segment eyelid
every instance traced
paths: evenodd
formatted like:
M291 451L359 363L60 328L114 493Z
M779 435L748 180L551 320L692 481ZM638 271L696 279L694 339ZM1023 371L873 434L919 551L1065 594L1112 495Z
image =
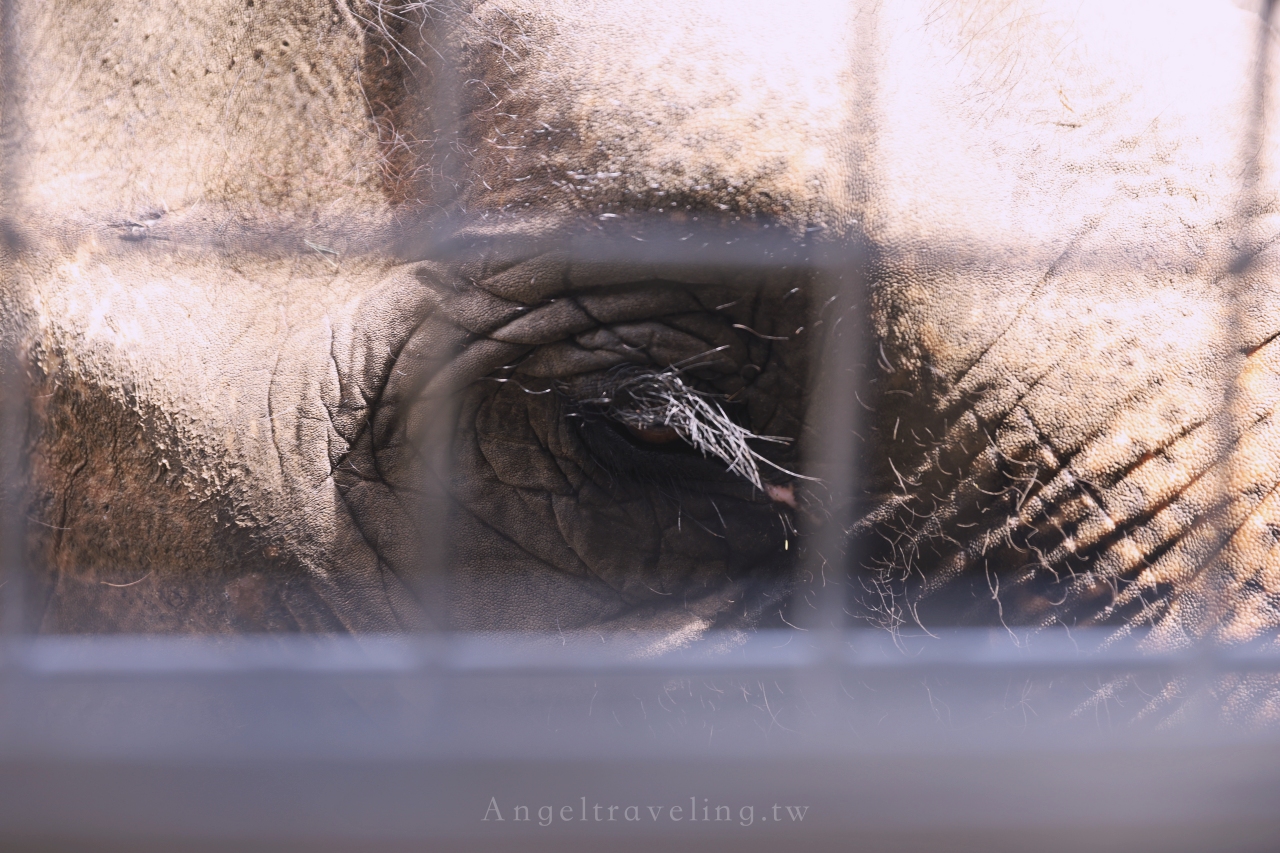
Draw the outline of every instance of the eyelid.
M667 444L682 440L680 434L672 427L660 424L643 427L638 427L625 423L626 428L631 435L640 441L649 444Z

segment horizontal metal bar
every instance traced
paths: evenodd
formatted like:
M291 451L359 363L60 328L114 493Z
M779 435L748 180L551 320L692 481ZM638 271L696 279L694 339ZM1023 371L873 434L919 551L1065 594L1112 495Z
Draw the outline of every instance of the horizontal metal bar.
M55 636L12 638L0 645L0 659L7 670L35 675L198 674L271 672L351 674L400 673L429 670L457 673L671 673L729 674L755 670L799 670L834 664L853 670L912 671L916 670L1167 669L1225 672L1280 671L1280 649L1262 643L1231 648L1144 649L1144 634L1132 634L1120 642L1106 629L1040 632L1019 637L1005 630L954 629L929 637L892 635L882 630L856 629L845 631L834 660L830 645L815 643L813 633L802 631L760 631L731 644L714 635L704 642L664 653L653 653L663 636L605 640L600 635L549 638L545 635L458 635L403 637L255 637Z

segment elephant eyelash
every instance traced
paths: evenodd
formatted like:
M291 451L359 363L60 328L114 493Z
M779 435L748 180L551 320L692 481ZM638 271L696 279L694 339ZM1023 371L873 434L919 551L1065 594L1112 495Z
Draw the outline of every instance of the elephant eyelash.
M767 466L796 479L813 480L776 464L758 452L750 444L753 440L788 446L792 440L785 437L757 434L733 421L714 396L697 390L685 383L677 367L658 372L625 368L610 373L607 383L608 390L593 398L579 401L580 405L594 409L637 435L670 430L687 445L707 457L716 458L727 464L729 472L745 479L761 492L765 490L760 466Z

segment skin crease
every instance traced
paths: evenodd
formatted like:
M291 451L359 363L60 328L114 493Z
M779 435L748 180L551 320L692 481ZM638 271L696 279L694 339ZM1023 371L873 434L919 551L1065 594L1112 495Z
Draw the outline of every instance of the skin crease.
M443 624L476 629L646 629L679 644L715 625L746 626L779 611L795 553L779 548L818 498L800 482L772 481L763 494L678 456L662 456L574 419L594 375L623 364L662 368L725 346L695 377L703 389L738 398L754 432L803 440L808 343L794 333L818 309L791 269L738 279L708 269L571 264L542 240L572 234L621 235L658 217L682 227L738 227L819 246L858 241L871 257L866 318L874 352L863 455L869 476L849 542L861 559L852 605L875 624L1151 627L1150 648L1272 639L1280 622L1280 446L1276 279L1274 45L1257 9L1226 3L951 3L507 2L434 5L430 19L379 30L371 6L235 1L125 11L112 4L19 3L24 49L16 163L21 248L5 294L9 332L33 362L31 555L48 575L32 592L44 631L400 630ZM422 513L435 519L457 571L445 580L419 580ZM1245 681L1218 690L1223 708L1267 703L1269 685ZM441 521L417 486L444 480L458 505ZM445 461L417 449L459 426ZM435 582L447 584L449 613L432 611Z

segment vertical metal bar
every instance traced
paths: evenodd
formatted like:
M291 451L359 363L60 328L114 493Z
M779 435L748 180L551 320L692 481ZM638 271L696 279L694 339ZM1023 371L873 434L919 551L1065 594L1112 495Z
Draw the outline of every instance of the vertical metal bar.
M414 129L422 137L432 139L432 154L438 174L431 181L433 194L443 192L444 198L433 196L431 209L445 212L444 216L425 214L413 225L405 248L411 260L436 259L449 264L459 198L465 186L466 150L462 137L465 126L465 78L458 72L460 62L449 27L455 26L451 15L427 16L425 25L417 30L422 41L414 46L429 68L429 73L417 78L422 81L415 95L425 102L419 114L426 126ZM424 451L432 478L423 501L422 533L432 541L424 541L422 550L426 573L421 594L432 624L440 631L451 631L455 627L453 547L454 512L455 432L458 426L460 385L452 381L440 393ZM457 354L449 351L426 353L432 376L446 373ZM443 257L432 257L441 253L441 247L447 247Z
M0 593L3 597L3 633L10 636L23 632L27 622L26 605L25 524L25 439L27 423L26 389L21 377L21 363L10 341L5 341L0 353ZM3 276L10 278L10 264L6 262Z
M446 261L451 218L463 181L463 148L459 145L463 87L448 30L452 13L435 14L424 4L403 4L396 13L409 22L400 47L410 55L401 58L406 64L404 84L415 104L408 133L412 138L429 140L431 205L422 205L398 228L388 252L404 264L398 275L417 277L422 261ZM418 476L412 514L415 523L417 574L409 583L424 611L419 629L432 633L451 628L449 515L452 505L453 431L457 414L454 387L433 389L430 417L405 428L400 440L413 442ZM413 364L428 383L447 372L454 354L435 347L424 347L415 335L398 357ZM427 407L427 402L409 400L406 405Z
M16 260L22 249L18 224L21 220L20 178L17 160L22 134L20 54L17 41L16 0L0 0L0 379L0 575L3 630L5 634L20 633L25 627L26 576L25 557L25 459L28 401L20 348L24 338L22 321L26 304L16 274Z
M823 497L822 506L811 517L794 612L799 626L828 635L826 642L837 644L845 626L847 591L853 564L848 533L853 523L860 478L858 459L861 443L859 392L865 380L863 350L866 344L862 252L847 248L820 259L815 289L820 330L815 375L811 383L811 405L806 417L813 435L807 449L806 473L821 480L815 491Z
M825 643L831 655L839 654L850 602L849 589L858 565L850 532L856 520L857 505L864 483L859 461L865 450L865 402L868 398L870 349L867 267L869 247L859 225L850 232L814 248L815 300L820 315L813 320L820 332L814 357L815 374L810 383L812 404L806 418L815 439L806 447L807 463L825 482L828 505L810 539L795 600L795 624L828 633ZM847 57L855 84L844 120L845 133L850 142L841 205L854 212L866 206L875 181L869 171L874 158L876 104L878 15L874 9L859 9L848 21L849 48Z
M1228 672L1212 647L1218 643L1220 619L1240 606L1237 597L1245 579L1232 574L1251 571L1249 563L1233 565L1228 544L1239 533L1232 519L1232 505L1256 476L1242 449L1254 419L1246 381L1251 342L1240 338L1250 330L1251 277L1257 275L1260 258L1268 249L1274 237L1263 229L1272 201L1262 193L1262 183L1270 176L1263 171L1271 165L1266 149L1272 138L1268 124L1274 54L1276 0L1263 0L1258 11L1247 117L1240 150L1240 183L1234 211L1237 223L1231 267L1217 296L1226 302L1219 346L1229 362L1222 378L1221 413L1214 422L1214 467L1218 468L1216 482L1221 490L1208 511L1220 517L1209 521L1220 525L1221 545L1213 558L1225 561L1220 570L1210 565L1200 567L1207 583L1208 624L1193 627L1192 641L1200 647L1187 668L1187 694L1206 718L1214 716L1214 696ZM1265 500L1265 492L1257 497L1260 503Z
M809 741L825 750L845 739L849 718L843 678L846 671L850 588L860 571L852 532L866 485L864 464L867 430L865 401L869 398L870 337L868 278L869 245L858 224L834 242L815 247L816 293L822 332L811 387L811 406L806 418L815 439L808 449L806 466L824 480L829 504L807 546L811 551L801 568L805 582L794 600L799 604L810 603L811 609L795 623L809 626L821 660L803 686L813 712ZM874 63L879 15L864 8L849 21L850 49L847 56L857 82L843 122L850 144L842 203L853 212L865 207L873 178L869 173L874 141L878 75Z
M812 715L806 739L815 744L831 743L842 734L843 706L841 681L844 668L848 588L855 571L856 554L852 553L850 531L855 520L857 499L861 483L859 458L863 451L859 391L865 380L863 350L866 344L864 299L865 281L862 253L846 247L819 258L815 278L817 316L812 322L823 332L817 337L814 374L810 382L810 405L805 417L809 441L803 451L805 475L819 478L812 491L821 498L800 522L804 547L798 569L800 576L792 601L792 623L807 632L820 662L806 672L799 685Z

